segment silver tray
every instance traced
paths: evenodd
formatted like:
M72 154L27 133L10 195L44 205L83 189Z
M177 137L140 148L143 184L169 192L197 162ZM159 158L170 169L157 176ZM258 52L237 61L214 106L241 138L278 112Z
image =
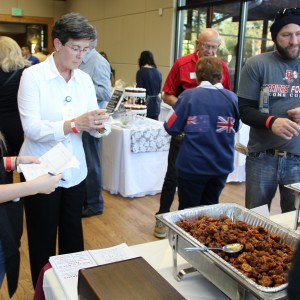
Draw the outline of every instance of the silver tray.
M189 252L184 250L185 247L198 246L205 246L182 229L176 225L176 222L185 218L191 219L193 218L197 219L204 215L212 217L217 217L225 215L235 221L239 220L255 226L261 226L273 233L279 235L284 243L294 248L300 239L299 235L252 211L236 204L217 204L209 206L199 207L157 215L157 219L161 220L169 229L168 237L170 245L173 250L173 260L174 276L178 278L175 254L180 254L183 258L231 299L286 299L286 291L287 283L276 287L266 287L259 285L244 275L230 264L224 260L213 251L197 251Z

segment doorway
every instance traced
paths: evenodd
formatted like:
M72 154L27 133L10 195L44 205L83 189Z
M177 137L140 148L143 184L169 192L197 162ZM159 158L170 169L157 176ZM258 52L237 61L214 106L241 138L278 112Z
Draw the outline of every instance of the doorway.
M4 35L8 36L12 38L22 47L23 45L41 43L43 47L48 48L50 54L53 50L53 47L51 37L51 32L54 22L53 18L37 17L16 17L9 15L0 14L0 35ZM1 32L1 28L5 28L5 32L4 29Z

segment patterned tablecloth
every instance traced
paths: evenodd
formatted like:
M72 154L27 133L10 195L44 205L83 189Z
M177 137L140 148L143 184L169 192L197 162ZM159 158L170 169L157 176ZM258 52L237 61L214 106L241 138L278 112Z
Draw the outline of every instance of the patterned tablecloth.
M137 128L133 127L131 130L131 151L134 153L146 152L165 151L169 151L170 140L170 136L161 125L159 127L149 124L148 124L146 128L142 127Z
M160 151L168 151L170 143L171 136L166 132L163 126L163 122L159 122L151 119L137 116L134 121L130 124L128 124L125 128L130 130L131 149L131 153L155 152Z

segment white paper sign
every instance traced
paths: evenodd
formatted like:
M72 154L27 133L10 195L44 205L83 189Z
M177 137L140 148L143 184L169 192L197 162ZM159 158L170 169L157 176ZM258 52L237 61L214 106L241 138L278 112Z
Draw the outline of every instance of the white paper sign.
M82 269L110 263L129 259L137 257L134 253L128 246L125 242L121 244L108 248L92 250L88 250L74 253L66 254L55 256L50 257L49 260L53 269L57 276L65 293L70 300L78 299L77 291L78 279L79 270Z

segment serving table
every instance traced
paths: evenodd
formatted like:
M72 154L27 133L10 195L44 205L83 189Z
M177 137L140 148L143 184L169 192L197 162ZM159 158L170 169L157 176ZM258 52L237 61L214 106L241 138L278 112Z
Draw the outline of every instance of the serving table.
M192 273L189 275L185 276L178 282L173 275L172 250L167 239L157 241L131 246L130 247L136 254L142 257L161 275L177 290L187 299L196 300L217 300L230 299L199 273ZM46 300L64 300L66 297L60 284L52 268L51 268L44 272L43 283L43 288ZM270 219L275 222L288 227L292 229L294 225L294 221L295 211L288 213L270 216ZM191 266L178 254L177 261L177 266L181 269L186 269Z
M300 235L300 227L297 226L295 229L295 221L297 217L298 219L298 226L300 221L299 218L299 211L297 210L294 211L293 211L281 214L270 216L269 218L273 221L285 227L295 231L296 233Z
M173 277L172 268L172 250L167 239L133 246L129 247L138 255L142 257L180 293L187 299L196 300L206 299L213 300L227 300L230 298L227 297L218 289L201 275L199 273L195 273L185 278L179 282ZM67 300L63 290L52 268L50 268L44 273L43 288L46 300ZM179 259L178 263L183 269L188 267L188 265L184 259Z
M102 167L102 184L103 188L113 194L119 194L125 197L142 197L146 195L154 195L161 191L167 167L167 161L170 138L163 128L163 123L155 120L140 117L131 124L126 126L122 125L120 121L116 120L112 123L112 132L107 136L103 137L100 150L100 155Z

